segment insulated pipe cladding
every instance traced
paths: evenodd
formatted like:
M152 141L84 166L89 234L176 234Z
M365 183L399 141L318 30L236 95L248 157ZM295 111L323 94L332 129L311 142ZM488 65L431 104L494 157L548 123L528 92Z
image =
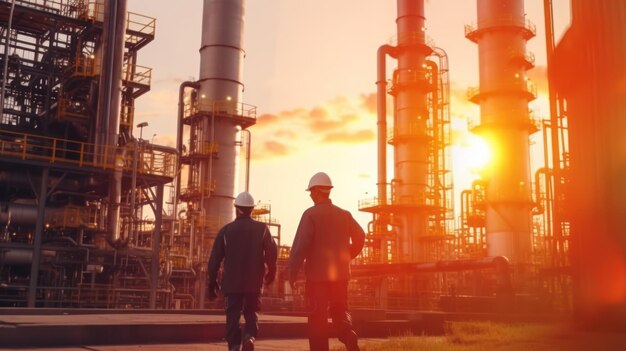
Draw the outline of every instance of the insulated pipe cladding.
M203 11L202 40L200 51L200 74L198 94L198 108L203 111L236 113L243 91L242 74L243 52L244 0L205 0ZM227 222L234 217L233 201L238 172L237 162L239 149L237 144L240 127L229 118L220 118L210 117L203 120L198 135L200 143L215 143L219 149L219 157L203 161L199 168L199 178L201 183L208 187L216 186L212 194L203 198L201 207L205 218ZM208 234L214 237L216 233Z
M408 262L420 261L425 258L424 248L419 244L418 237L428 233L428 212L424 210L428 191L429 153L428 123L429 117L424 65L427 57L433 50L426 45L424 1L398 0L397 34L398 38L396 58L399 66L394 73L394 101L395 109L393 142L394 148L394 179L392 185L393 201L397 204L403 204L405 209L393 214L399 225L398 229L399 257L401 261Z
M530 263L531 221L531 188L529 135L530 125L528 102L535 97L529 90L529 83L526 77L527 66L523 61L526 55L526 41L534 35L534 31L527 25L523 0L478 0L477 5L477 29L468 38L478 43L480 90L474 101L480 104L481 121L480 132L488 141L492 147L493 158L487 175L486 200L487 198L486 222L487 256L506 256L515 264Z

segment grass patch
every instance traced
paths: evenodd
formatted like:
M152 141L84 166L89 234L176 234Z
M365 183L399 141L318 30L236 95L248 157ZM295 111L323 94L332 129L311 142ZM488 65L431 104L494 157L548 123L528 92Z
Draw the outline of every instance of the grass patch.
M511 324L488 322L448 322L446 326L445 336L416 336L408 335L392 337L381 343L373 343L361 342L361 351L386 351L409 350L432 351L535 351L620 350L626 350L626 333L583 332L572 329L568 326L560 324ZM333 351L344 350L341 348L334 348Z

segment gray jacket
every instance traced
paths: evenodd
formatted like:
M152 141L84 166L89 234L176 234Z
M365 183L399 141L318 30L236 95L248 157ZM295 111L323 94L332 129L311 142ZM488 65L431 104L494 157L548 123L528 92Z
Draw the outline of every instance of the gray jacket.
M332 204L331 200L327 199L311 207L304 212L300 221L291 250L289 261L289 281L295 281L302 264L305 263L305 275L308 282L346 281L350 279L350 261L360 253L364 244L365 235L363 230L348 211L342 209Z
M225 294L234 293L260 293L267 264L267 275L274 277L276 271L277 247L267 226L263 223L254 220L247 216L242 216L220 229L214 243L208 265L209 283L216 281L220 265L224 262L221 291Z

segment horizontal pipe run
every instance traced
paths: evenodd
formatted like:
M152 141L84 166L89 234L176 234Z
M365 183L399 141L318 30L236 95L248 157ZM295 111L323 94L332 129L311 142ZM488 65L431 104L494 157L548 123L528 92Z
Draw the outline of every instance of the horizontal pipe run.
M392 275L397 274L411 274L428 273L451 272L486 269L494 269L501 273L509 274L512 270L511 264L507 258L503 256L497 256L478 259L454 260L421 263L401 263L379 264L356 265L351 267L351 273L353 278L360 278Z

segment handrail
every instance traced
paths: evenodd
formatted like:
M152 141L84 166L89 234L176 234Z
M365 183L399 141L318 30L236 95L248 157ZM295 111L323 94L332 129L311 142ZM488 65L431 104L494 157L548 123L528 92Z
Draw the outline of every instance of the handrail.
M44 136L6 131L0 131L0 155L18 158L24 160L35 160L46 161L50 163L67 164L82 167L91 167L105 169L115 169L121 167L125 171L132 171L134 166L133 153L134 143L123 146L98 146L94 144ZM175 151L152 147L148 144L144 146L137 145L140 149L138 157L138 167L137 171L141 174L173 177L175 173L176 159L177 155Z
M528 19L511 16L503 16L503 17L480 21L478 23L466 24L464 27L464 33L466 37L477 31L487 28L493 27L508 26L514 26L519 27L527 31L529 36L533 36L536 35L536 25L529 20Z
M133 31L152 36L155 34L156 20L155 18L147 16L133 12L128 12L127 17L127 30Z
M150 86L151 82L152 68L144 66L133 64L135 65L129 65L126 61L123 65L123 80L133 82L138 84ZM133 68L132 70L129 68Z
M256 119L257 107L255 106L240 102L225 100L204 100L200 99L197 103L190 107L192 108L184 112L186 117L202 112L224 112L235 115Z

